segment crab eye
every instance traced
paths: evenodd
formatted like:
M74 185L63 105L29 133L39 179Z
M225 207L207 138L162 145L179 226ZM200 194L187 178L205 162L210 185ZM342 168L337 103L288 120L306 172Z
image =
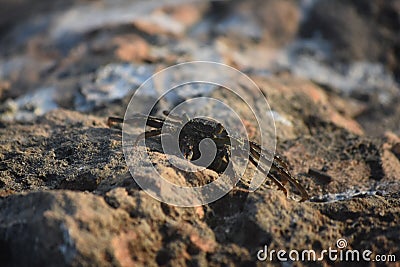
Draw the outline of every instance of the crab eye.
M224 128L221 123L218 123L216 127L216 134L221 134L224 130Z

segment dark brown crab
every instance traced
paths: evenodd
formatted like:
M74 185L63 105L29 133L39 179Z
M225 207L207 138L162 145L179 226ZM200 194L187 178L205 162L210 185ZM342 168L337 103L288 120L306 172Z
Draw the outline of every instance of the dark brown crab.
M165 119L151 116L147 116L140 114L136 114L128 121L145 121L147 126L154 128L139 135L136 140L136 144L140 139L147 138L154 136L158 136L162 134L162 128L166 126L166 131L171 133L179 131L179 146L185 158L192 161L198 159L201 154L199 150L199 145L200 141L206 138L213 140L217 148L217 152L213 162L207 168L220 172L224 171L228 165L232 146L231 140L239 145L245 143L237 139L229 136L225 128L219 123L212 120L201 118L190 119L186 117L182 118L175 118L171 116L174 119L166 121ZM286 197L288 193L285 185L289 182L297 188L301 196L301 201L306 201L309 197L303 186L291 175L285 162L279 156L275 155L272 163L265 157L261 153L261 146L253 141L248 141L250 152L248 156L250 161L278 186L279 189L283 191ZM124 122L124 118L108 117L108 122L109 128ZM260 163L270 164L271 167L269 172L264 169ZM266 151L272 155L272 152ZM166 111L164 114L168 114Z

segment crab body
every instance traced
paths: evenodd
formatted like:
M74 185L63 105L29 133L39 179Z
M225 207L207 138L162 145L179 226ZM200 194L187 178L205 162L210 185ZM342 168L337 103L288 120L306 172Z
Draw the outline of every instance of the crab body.
M301 201L307 200L309 197L302 185L292 176L288 170L287 164L278 156L272 152L267 150L267 153L273 156L267 157L262 153L266 150L255 142L247 140L244 141L228 135L226 129L219 123L213 120L204 118L198 118L190 119L186 117L180 118L165 119L139 114L135 114L129 121L133 122L137 121L144 120L147 126L154 128L141 134L137 137L136 142L141 139L165 134L174 136L178 135L179 148L185 158L191 161L195 161L201 157L200 147L203 140L210 139L216 148L215 156L211 164L206 167L220 173L224 172L229 163L232 147L240 150L245 141L249 144L249 153L243 153L244 156L248 157L249 161L268 177L281 190L287 195L287 190L284 186L289 182L296 187L301 196ZM110 127L125 121L121 118L109 117L108 124ZM204 148L203 153L213 150L209 143L204 144ZM271 166L269 172L265 166ZM232 145L231 141L235 142L235 146ZM166 127L164 132L161 130ZM166 111L165 115L169 115Z
M200 141L207 139L216 140L228 138L228 134L225 128L219 123L212 120L200 118L194 118L185 123L179 134L179 146L184 156L188 159L193 161L198 159L201 157L200 146ZM219 173L224 172L229 162L231 147L230 143L220 142L214 142L216 149L216 154L213 161L209 166L204 166ZM212 151L213 149L210 143L205 143L204 151Z

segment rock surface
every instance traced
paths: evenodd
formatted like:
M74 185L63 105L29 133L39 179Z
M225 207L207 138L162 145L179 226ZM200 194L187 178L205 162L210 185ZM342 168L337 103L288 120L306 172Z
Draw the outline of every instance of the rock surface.
M293 248L321 250L335 245L335 240L345 237L352 249L369 249L377 254L399 254L399 220L400 208L398 195L399 159L392 150L397 147L388 142L355 135L334 124L322 121L332 116L318 115L319 106L311 106L310 92L322 92L316 85L307 84L309 91L298 93L304 96L294 102L287 93L289 103L294 106L304 100L311 109L298 113L285 111L296 119L287 137L282 133L278 151L284 156L311 196L311 202L300 203L287 199L275 187L265 186L253 193L233 191L218 201L205 206L193 208L179 208L160 203L141 191L129 174L122 152L120 132L106 126L104 117L88 116L65 110L53 111L31 124L14 125L6 123L1 130L1 169L0 232L3 262L13 265L23 265L28 263L58 265L79 265L85 262L100 266L119 265L206 264L219 265L256 262L256 252L264 246L289 250ZM163 155L155 151L151 153L153 162L160 161L163 175L177 181L179 174L165 162ZM306 173L311 168L318 169L332 177L332 181L327 184ZM209 171L206 177L215 177L216 173ZM272 82L286 83L276 77ZM287 85L286 90L293 92L293 87ZM25 250L23 258L17 253ZM327 110L336 111L330 106ZM292 107L284 105L286 110Z
M37 6L25 1L4 1L0 5L0 125L0 266L245 266L286 265L275 257L266 263L257 259L258 252L267 246L269 250L315 250L317 254L330 248L337 249L337 240L345 238L347 245L344 250L372 251L371 259L378 255L393 255L400 261L400 115L398 15L400 1L323 1L287 1L269 0L197 2L193 5L172 1L142 5L137 1L45 1ZM311 199L300 203L286 197L268 178L256 192L248 192L246 186L255 168L250 166L234 189L217 201L202 206L183 208L165 204L149 196L134 180L125 161L121 131L107 126L107 116L123 116L134 90L152 74L170 65L191 60L212 60L231 65L246 73L259 87L269 103L275 123L277 140L276 152L288 163L288 169L307 190ZM217 179L220 175L209 168L196 173L184 173L169 162L160 145L160 138L154 136L147 143L152 165L169 181L183 186L199 186ZM251 112L231 94L219 90L207 91L200 88L174 97L158 105L158 114L190 97L205 96L222 99L240 115L250 139L257 140L261 134L275 134L274 127L258 128ZM314 60L322 62L332 76L355 84L364 79L366 88L356 88L300 76L296 68ZM305 62L282 65L292 43L305 43L297 38L312 38L298 50ZM329 57L310 44L318 31L334 47ZM348 264L326 258L321 261L288 261L289 266L324 266ZM371 77L360 77L355 59L380 65ZM3 11L25 9L16 18ZM133 175L151 178L147 172L136 170ZM83 17L81 23L67 23L73 21L77 13ZM83 20L95 15L101 17L99 21ZM296 189L287 184L291 196L297 194ZM205 106L212 112L220 112L214 106ZM128 10L139 7L142 14ZM128 17L118 16L124 10Z

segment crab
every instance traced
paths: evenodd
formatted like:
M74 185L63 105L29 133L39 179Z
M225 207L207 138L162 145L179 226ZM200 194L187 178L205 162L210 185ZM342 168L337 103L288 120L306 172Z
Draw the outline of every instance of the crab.
M186 115L181 118L171 115L166 111L163 115L169 115L169 120L152 116L148 116L141 114L134 114L131 119L126 120L116 117L109 117L107 123L109 127L114 127L125 122L131 122L144 121L148 127L154 128L140 134L135 141L136 146L139 140L162 135L162 128L166 127L166 133L174 133L179 135L179 147L184 157L190 161L194 161L202 156L199 149L200 141L206 138L213 140L217 148L215 157L212 163L206 167L221 174L228 166L231 154L232 147L236 148L247 141L249 146L248 160L263 173L284 193L287 198L288 192L285 186L288 182L297 188L301 197L300 202L309 199L308 193L295 177L288 171L288 166L282 158L272 152L261 147L258 143L248 140L241 140L237 138L229 136L223 125L213 120L205 118L195 118L191 119ZM272 162L264 156L261 151L265 151L274 157ZM267 164L271 166L270 171L266 170L261 163Z

